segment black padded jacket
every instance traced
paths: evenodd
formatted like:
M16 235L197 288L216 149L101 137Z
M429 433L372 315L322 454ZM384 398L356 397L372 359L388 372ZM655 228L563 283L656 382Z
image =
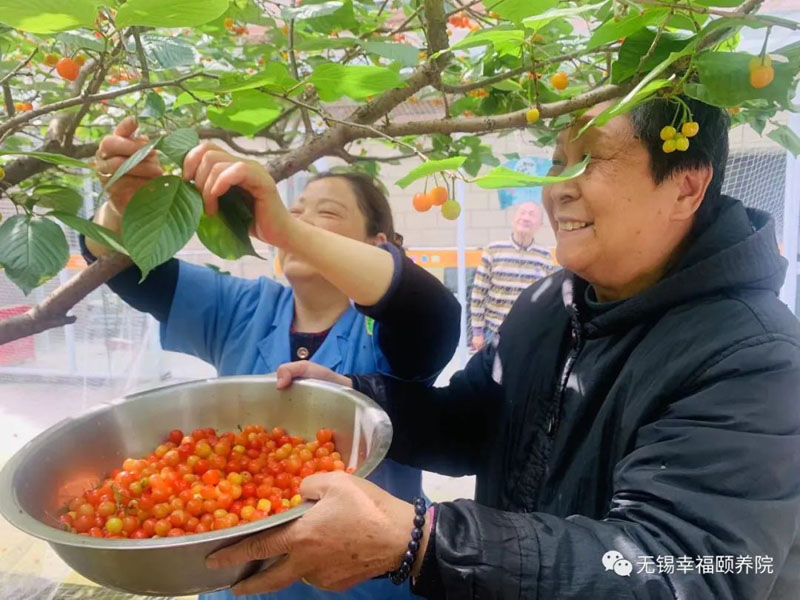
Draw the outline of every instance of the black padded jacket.
M434 533L414 590L423 596L459 599L629 599L744 600L800 598L800 324L776 296L786 271L769 217L727 197L723 208L712 224L695 237L671 272L654 287L603 312L592 312L583 299L587 283L564 270L536 283L521 295L500 330L499 343L480 352L443 388L433 389L371 375L354 377L354 387L376 399L391 415L395 432L390 456L397 461L451 475L477 474L476 500L439 504Z

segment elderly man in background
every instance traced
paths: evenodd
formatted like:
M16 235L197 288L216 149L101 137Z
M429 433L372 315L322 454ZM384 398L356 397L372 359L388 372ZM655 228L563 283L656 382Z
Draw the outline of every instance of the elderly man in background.
M512 224L512 233L510 239L490 243L484 251L480 265L477 269L472 290L470 306L473 350L478 351L495 336L511 307L523 290L538 280L551 274L557 269L548 248L536 244L535 237L543 222L541 206L531 201L517 205Z

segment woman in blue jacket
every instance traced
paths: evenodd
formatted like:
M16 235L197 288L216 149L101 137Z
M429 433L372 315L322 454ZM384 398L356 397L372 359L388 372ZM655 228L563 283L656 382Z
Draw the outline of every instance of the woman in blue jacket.
M353 174L322 174L312 180L288 212L284 206L273 181L260 164L233 156L206 142L187 154L182 175L202 192L206 213L216 213L219 197L235 186L251 195L254 206L254 233L258 238L277 247L288 287L266 278L249 280L221 274L207 268L172 259L152 271L141 285L139 270L133 266L110 281L109 286L133 307L151 314L160 321L163 348L194 355L214 365L220 375L273 373L280 364L299 359L312 361L341 373L369 373L379 371L406 379L431 382L451 358L459 337L459 305L443 284L405 257L400 249L386 241L395 238L389 202L369 177ZM95 221L118 232L126 205L137 189L162 172L154 154L111 186L108 200L98 211ZM126 119L100 144L96 162L102 178L110 175L124 160L144 144L144 138L133 137L137 127L134 119ZM408 500L421 493L421 471L386 460L369 478L392 494ZM387 579L371 580L348 591L344 598L410 598L409 589L395 587ZM334 595L299 583L279 593L253 598L316 599ZM108 250L85 239L85 256L90 260ZM232 598L230 590L204 596L206 600Z

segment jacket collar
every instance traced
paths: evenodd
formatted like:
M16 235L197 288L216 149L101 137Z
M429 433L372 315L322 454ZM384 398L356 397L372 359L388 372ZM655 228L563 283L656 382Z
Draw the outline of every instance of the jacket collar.
M290 330L294 315L294 293L289 293L282 299L271 325L265 336L257 345L259 353L266 366L267 372L274 372L282 363L299 360L291 355ZM320 347L309 360L327 367L335 371L343 362L349 346L348 342L349 334L358 315L356 309L350 304L347 309L336 322Z

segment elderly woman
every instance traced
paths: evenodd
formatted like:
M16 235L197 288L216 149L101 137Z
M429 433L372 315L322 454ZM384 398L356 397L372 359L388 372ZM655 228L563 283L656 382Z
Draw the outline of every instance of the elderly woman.
M319 501L304 517L282 529L262 534L209 557L211 567L286 553L279 565L239 584L238 592L277 589L301 578L316 586L339 589L389 571L396 582L410 574L413 592L428 598L590 598L797 599L800 581L800 324L777 297L786 269L769 216L720 193L727 156L727 116L719 109L687 100L699 129L686 152L663 154L658 131L672 120L675 104L657 99L576 138L575 131L605 107L594 107L561 136L553 155L557 171L592 156L582 176L548 187L544 205L557 234L557 259L566 269L534 284L520 296L500 331L498 342L484 349L442 389L429 388L376 375L344 377L307 363L293 363L278 370L285 386L294 377L322 377L350 385L380 401L392 418L395 434L390 455L396 461L452 475L477 474L477 500L440 503L429 510L396 499L367 482L349 476L317 475L305 480L301 493Z

